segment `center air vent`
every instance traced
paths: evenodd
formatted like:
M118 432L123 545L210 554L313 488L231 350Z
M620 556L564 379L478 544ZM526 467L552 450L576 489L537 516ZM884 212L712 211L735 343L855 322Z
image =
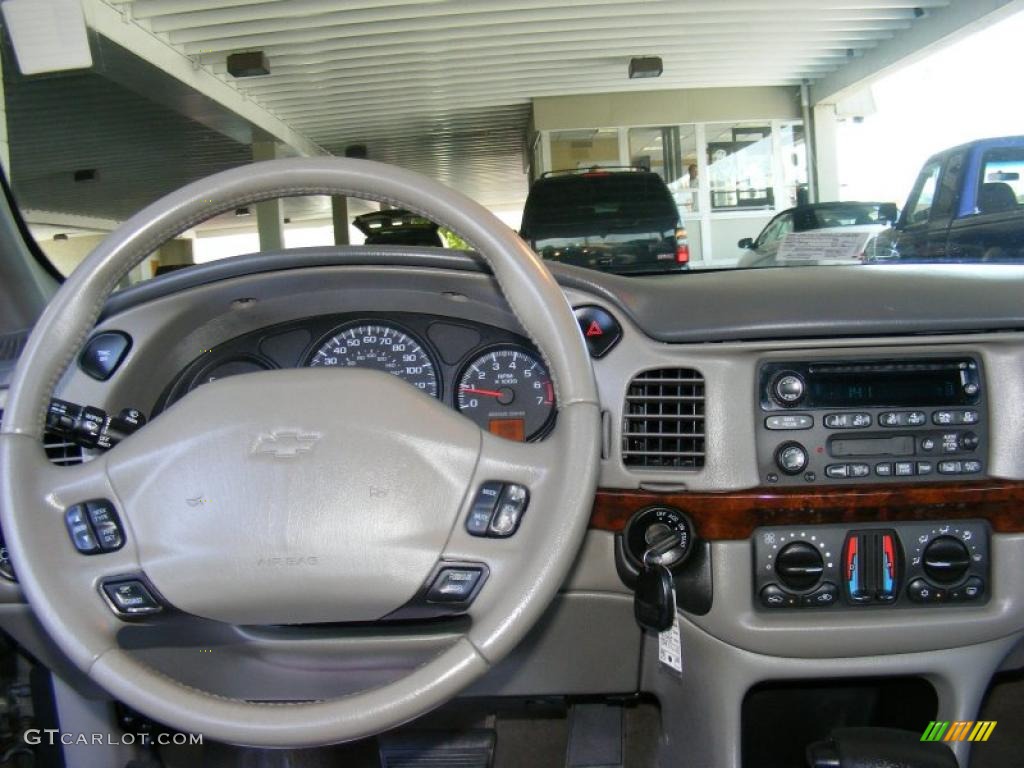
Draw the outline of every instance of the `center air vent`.
M635 377L628 387L624 407L622 446L623 463L627 466L655 469L698 469L704 467L705 453L705 395L704 378L697 370L673 368L646 371Z
M44 448L48 457L53 464L64 466L83 463L83 456L81 447L74 443L69 442L62 437L51 432L47 431L43 437ZM3 411L0 409L0 423L2 423Z

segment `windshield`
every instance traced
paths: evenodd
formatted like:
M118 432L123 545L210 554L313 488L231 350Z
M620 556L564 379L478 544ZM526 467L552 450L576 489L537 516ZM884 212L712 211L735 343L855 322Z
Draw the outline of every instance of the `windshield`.
M721 2L712 10L656 0L634 3L585 2L562 7L539 1L469 4L453 0L350 4L333 0L89 0L86 14L52 18L41 2L29 35L9 13L0 38L4 120L0 154L14 200L44 259L65 276L118 225L158 198L209 174L269 158L330 155L371 159L410 168L459 190L494 213L547 261L627 275L676 275L727 269L965 263L978 268L1024 261L1024 115L1012 92L1024 17L959 2L806 8ZM134 269L126 284L240 254L310 247L469 248L459 235L401 210L354 198L313 196L241 206L181 232Z

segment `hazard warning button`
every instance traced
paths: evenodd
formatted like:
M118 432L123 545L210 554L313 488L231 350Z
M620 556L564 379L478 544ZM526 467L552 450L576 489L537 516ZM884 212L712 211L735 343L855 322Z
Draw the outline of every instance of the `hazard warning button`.
M592 357L599 358L608 353L618 342L621 338L622 332L621 328L613 316L601 307L588 305L575 308L574 312Z

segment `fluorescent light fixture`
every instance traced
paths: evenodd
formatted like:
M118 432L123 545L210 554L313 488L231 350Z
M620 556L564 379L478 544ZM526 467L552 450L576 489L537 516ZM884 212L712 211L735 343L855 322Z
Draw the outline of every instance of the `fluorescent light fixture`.
M4 21L10 34L20 71L25 75L88 68L93 64L89 45L88 34L80 0L4 0L1 5Z
M663 72L663 63L661 57L635 57L630 60L628 72L630 79L653 78L660 76Z
M237 78L242 78L269 75L270 71L269 60L263 51L253 51L251 52L234 53L227 56L226 64L228 73Z

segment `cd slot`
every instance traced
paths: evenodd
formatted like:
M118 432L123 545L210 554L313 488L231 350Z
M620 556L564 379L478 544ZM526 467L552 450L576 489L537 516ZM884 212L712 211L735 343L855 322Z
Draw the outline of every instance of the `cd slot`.
M836 458L861 457L898 457L913 456L915 452L915 438L911 435L894 435L881 437L834 438L829 441L829 454Z

